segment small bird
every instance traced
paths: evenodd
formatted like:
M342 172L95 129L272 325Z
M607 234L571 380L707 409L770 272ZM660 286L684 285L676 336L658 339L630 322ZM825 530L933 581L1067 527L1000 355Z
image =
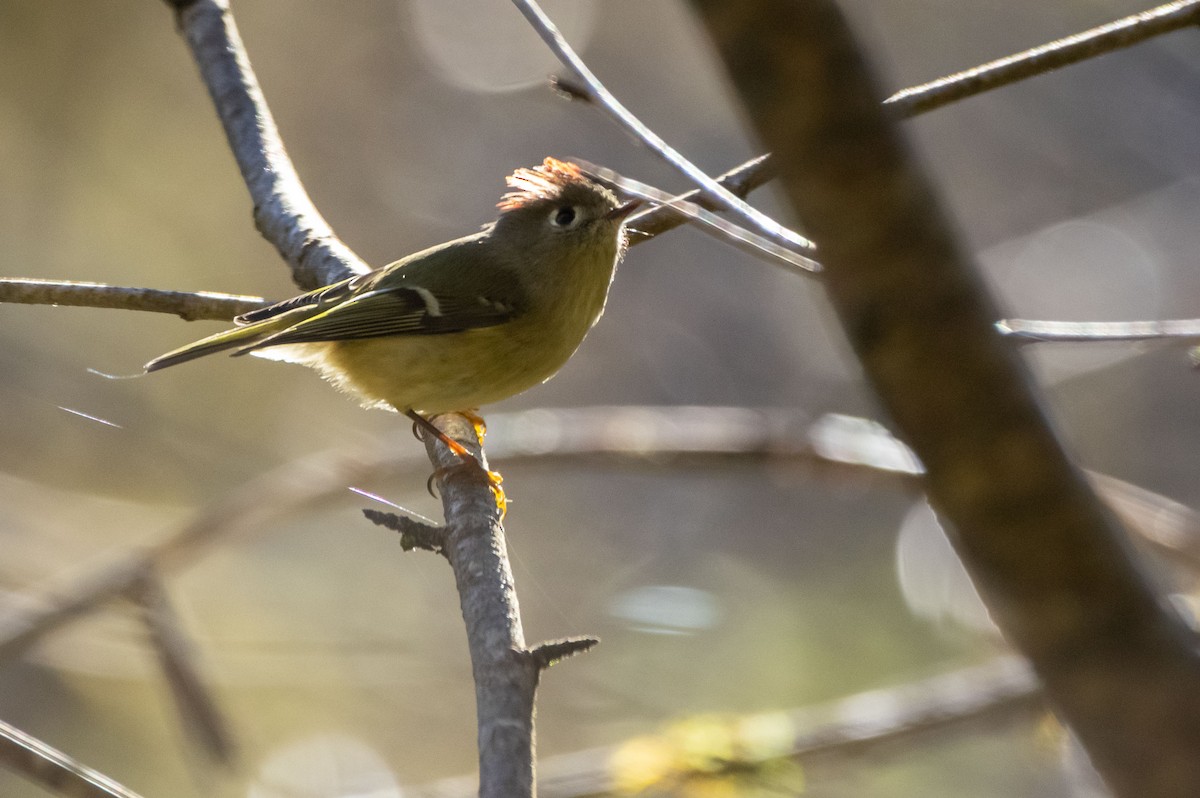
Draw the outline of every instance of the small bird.
M612 192L587 177L575 165L548 158L540 166L520 169L505 179L510 190L498 204L500 216L477 233L420 251L379 269L239 316L235 327L160 356L145 365L147 373L226 350L315 367L328 381L360 398L364 405L396 409L419 423L438 413L469 411L519 393L552 377L567 361L602 314L615 269L626 248L625 219L640 203L636 200L620 205Z

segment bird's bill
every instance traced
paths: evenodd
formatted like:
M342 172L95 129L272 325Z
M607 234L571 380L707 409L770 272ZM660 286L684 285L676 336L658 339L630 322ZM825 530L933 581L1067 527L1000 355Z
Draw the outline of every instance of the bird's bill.
M626 219L630 214L644 205L645 201L639 198L635 198L626 202L614 209L608 212L605 216L606 219L612 221L620 221Z

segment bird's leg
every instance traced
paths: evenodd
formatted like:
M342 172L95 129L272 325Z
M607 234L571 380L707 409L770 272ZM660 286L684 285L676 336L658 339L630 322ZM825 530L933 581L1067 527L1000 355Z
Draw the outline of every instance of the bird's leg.
M462 463L458 466L437 469L430 479L440 478L458 468L476 468L485 474L503 520L507 507L507 499L500 483L504 480L498 472L486 469L478 458L458 442L452 439L426 418L410 408L403 412L414 422L414 430L421 429L433 435L453 453L461 459ZM473 413L463 414L472 423L481 443L486 430L483 419Z

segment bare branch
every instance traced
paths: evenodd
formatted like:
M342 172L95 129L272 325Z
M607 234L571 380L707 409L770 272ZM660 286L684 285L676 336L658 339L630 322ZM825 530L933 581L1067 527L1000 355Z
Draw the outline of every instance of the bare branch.
M195 648L187 637L181 620L175 611L159 575L153 570L144 573L128 595L138 604L185 730L213 760L225 765L232 765L236 756L236 746L229 723L198 668Z
M284 147L277 128L248 59L227 0L166 0L176 11L180 29L189 46L211 96L242 175L253 200L255 224L264 237L275 246L292 269L293 279L302 289L311 290L369 270L368 266L338 238L310 200Z
M362 511L366 518L376 524L400 533L402 549L406 551L420 549L443 555L446 535L445 528L427 524L405 515L382 512L368 507Z
M716 181L736 196L745 198L751 191L772 180L775 174L771 168L769 155L762 155L744 163L718 177ZM634 233L630 238L630 245L636 245L686 223L689 219L686 215L672 208L660 205L638 213L630 218L629 225ZM679 197L709 210L719 210L719 206L697 189Z
M141 796L95 770L81 764L60 751L0 720L0 764L47 788L54 793L72 798L141 798Z
M1031 660L1053 701L1117 795L1166 798L1200 791L1200 665L1192 632L1147 582L1117 521L1094 495L1050 428L1020 354L994 331L995 307L941 217L935 196L881 107L873 80L834 0L747 0L737 3L695 0L765 143L776 156L780 182L821 247L829 297L885 408L927 469L925 483L933 505L954 525L953 541L1005 636Z
M150 569L166 573L191 561L219 542L238 534L262 533L274 519L344 494L347 486L395 468L395 458L354 454L321 454L288 463L240 486L237 491L201 511L175 534L147 549L130 552L75 579L64 588L48 590L36 609L0 617L0 660L16 656L37 640L83 614L131 592Z
M426 442L427 452L442 476L440 483L447 529L444 552L454 572L467 634L475 684L478 731L480 798L517 798L534 795L533 741L534 737L533 707L540 669L526 647L499 509L495 501L479 501L489 491L488 478L481 468L466 468L458 457L431 435ZM449 414L436 417L440 430L469 449L486 469L482 448L471 423L461 416Z
M562 660L586 652L600 643L599 639L588 637L573 637L541 643L533 648L530 653L536 666L540 670L545 670Z
M917 86L904 89L884 101L885 106L893 110L902 118L908 118L978 94L1141 42L1161 34L1197 24L1200 20L1200 0L1185 0L1166 4L1015 54L999 59Z
M570 84L577 93L581 85L591 101L601 107L621 127L665 161L700 187L703 193L721 209L731 211L770 241L784 248L810 255L815 247L811 241L788 229L743 201L692 163L628 111L600 81L581 58L570 46L554 24L534 0L512 0L538 34L562 63L574 72L580 84Z
M185 292L115 286L93 283L22 278L0 278L0 302L24 304L45 304L146 311L175 314L186 320L231 320L234 316L265 305L265 298L206 292Z
M1006 319L996 323L996 329L1002 334L1018 343L1076 343L1157 341L1190 344L1200 343L1200 319L1145 321L1117 322L1079 322Z

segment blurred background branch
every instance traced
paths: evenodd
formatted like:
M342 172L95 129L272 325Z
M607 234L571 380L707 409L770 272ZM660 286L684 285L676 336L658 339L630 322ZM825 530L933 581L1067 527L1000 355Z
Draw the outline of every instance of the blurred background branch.
M1200 21L1200 0L1184 0L1169 3L1078 33L920 85L904 89L887 98L883 103L903 118L908 118L984 92L1052 71L1056 69L1142 42L1159 35L1195 25Z
M60 751L0 720L0 763L57 795L67 798L142 798L137 794L101 773L79 763Z
M954 524L953 541L1006 637L1031 660L1053 702L1082 741L1099 771L1118 795L1162 798L1200 791L1200 697L1200 666L1191 632L1155 592L1132 557L1122 529L1096 499L1047 424L1029 373L991 326L998 314L939 213L934 193L879 105L874 79L836 4L818 0L803 5L767 0L731 5L697 0L696 4L765 143L775 155L783 187L821 249L829 296L866 371L891 418L926 466L925 482L933 505Z

